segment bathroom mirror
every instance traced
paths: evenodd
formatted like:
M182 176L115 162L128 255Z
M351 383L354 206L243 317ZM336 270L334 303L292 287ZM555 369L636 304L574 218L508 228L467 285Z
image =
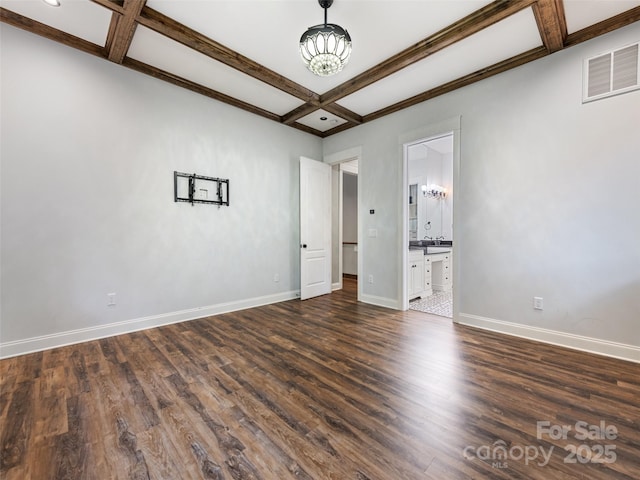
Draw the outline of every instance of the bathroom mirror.
M414 144L408 147L409 193L410 191L409 206L410 211L409 234L409 240L452 240L452 223L453 201L452 189L453 179L453 135L442 137Z

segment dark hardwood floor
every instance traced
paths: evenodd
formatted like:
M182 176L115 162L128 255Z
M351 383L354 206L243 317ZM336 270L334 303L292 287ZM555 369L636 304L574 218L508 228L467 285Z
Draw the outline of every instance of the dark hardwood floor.
M315 479L393 480L486 478L495 479L637 479L640 475L640 365L455 325L443 318L412 311L398 312L355 302L355 281L344 279L345 291L306 301L291 301L22 356L1 361L2 388L0 396L1 444L0 477L4 479Z

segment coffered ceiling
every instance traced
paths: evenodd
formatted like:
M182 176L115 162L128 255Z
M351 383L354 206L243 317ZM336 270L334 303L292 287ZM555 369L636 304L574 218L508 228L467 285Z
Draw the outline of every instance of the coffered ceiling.
M328 12L328 20L348 30L353 40L352 58L342 72L330 77L316 77L304 67L298 52L299 37L310 26L322 23L324 13L316 0L60 0L61 7L50 7L42 0L0 0L2 22L25 30L292 127L324 137L383 116L545 56L640 20L640 1L596 0L389 0L335 0Z

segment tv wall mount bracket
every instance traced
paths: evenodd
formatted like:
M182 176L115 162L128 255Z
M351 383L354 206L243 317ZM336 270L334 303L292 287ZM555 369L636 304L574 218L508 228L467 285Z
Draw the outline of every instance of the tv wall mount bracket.
M225 179L185 173L174 171L174 202L187 202L193 205L197 203L221 206L229 206L229 179Z

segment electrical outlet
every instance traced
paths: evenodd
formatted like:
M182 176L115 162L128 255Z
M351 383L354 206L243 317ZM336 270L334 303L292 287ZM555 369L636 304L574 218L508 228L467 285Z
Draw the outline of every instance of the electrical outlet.
M369 275L368 277L368 281L371 285L372 283L373 285L374 281L373 275Z
M273 281L277 283L280 280L279 275L278 273L275 273L273 277Z
M115 306L116 304L116 293L108 293L107 296L107 306Z
M537 310L543 310L543 298L541 297L534 297L533 300L533 308Z

